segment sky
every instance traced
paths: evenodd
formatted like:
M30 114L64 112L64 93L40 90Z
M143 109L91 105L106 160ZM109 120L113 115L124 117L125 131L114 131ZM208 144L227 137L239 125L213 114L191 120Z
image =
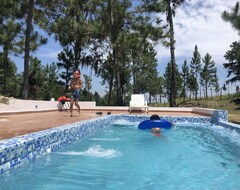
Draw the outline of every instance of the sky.
M235 41L239 40L238 32L232 28L231 24L222 20L221 15L224 10L230 12L232 7L236 4L237 0L225 1L227 0L191 0L186 3L178 9L175 17L174 18L174 25L176 45L175 51L176 59L177 64L179 69L181 68L185 58L190 65L195 45L198 45L198 50L202 58L208 53L212 56L212 61L213 59L215 63L218 71L219 82L221 86L227 79L227 70L223 68L223 63L227 63L224 57L226 51L230 50L230 45ZM159 64L158 68L161 74L165 71L166 64L170 61L170 56L169 49L164 48L160 45L157 45L158 58ZM235 89L235 85L231 87Z
M174 18L174 25L176 45L175 48L176 62L180 70L185 59L190 64L195 45L197 45L202 58L208 53L211 55L217 67L220 86L227 80L227 70L223 68L223 63L227 62L224 58L225 53L229 50L232 43L239 40L238 32L232 28L230 22L224 22L221 17L221 13L225 10L230 11L232 7L236 4L237 0L225 1L227 0L192 0L190 1L186 0L186 3L179 7ZM48 63L57 62L57 55L63 48L51 37L49 37L48 43L40 48L34 55L44 63ZM158 63L158 70L161 76L162 76L165 71L166 66L170 59L170 51L159 43L156 47ZM101 96L105 94L106 87L100 85L101 79L95 77L93 72L89 69L83 69L83 73L92 77L92 90L93 92L97 91ZM17 64L18 72L23 72L23 59L15 58L13 59ZM235 85L229 87L235 90ZM163 19L166 17L162 15Z

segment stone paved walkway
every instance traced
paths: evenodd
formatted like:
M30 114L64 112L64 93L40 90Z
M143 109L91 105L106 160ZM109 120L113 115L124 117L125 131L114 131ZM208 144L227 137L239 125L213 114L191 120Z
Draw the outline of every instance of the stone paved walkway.
M103 115L95 114L100 111L88 111L82 110L80 116L75 110L73 116L75 117L70 117L68 112L64 111L60 112L58 111L42 112L27 113L7 114L0 114L0 140L9 138L37 131L39 131L59 126L67 124L74 123L79 121L86 120L107 115L107 111L102 111ZM195 114L190 112L185 112L181 113L175 112L152 112L154 111L148 113L149 115L156 114L164 116L168 115L169 116L199 116L199 114ZM130 114L126 111L114 111L108 110L113 114ZM145 114L142 112L133 112L132 115Z

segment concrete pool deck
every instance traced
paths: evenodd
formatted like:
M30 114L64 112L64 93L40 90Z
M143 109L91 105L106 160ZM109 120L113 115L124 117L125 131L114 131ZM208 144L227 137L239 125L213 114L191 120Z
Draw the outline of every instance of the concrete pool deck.
M14 100L14 103L8 105L0 103L0 140L6 139L30 133L60 126L62 125L74 123L79 121L86 120L107 115L108 111L112 114L129 114L127 106L120 107L102 106L95 106L95 102L80 102L82 110L80 116L75 110L73 114L75 117L70 117L69 111L58 111L58 101L44 101L22 100ZM204 116L209 115L209 110L205 109L195 108L195 110L192 108L178 108L156 107L150 107L148 115L157 114L163 116ZM132 112L131 115L145 115L144 111L137 111ZM96 113L98 112L102 112L102 115Z

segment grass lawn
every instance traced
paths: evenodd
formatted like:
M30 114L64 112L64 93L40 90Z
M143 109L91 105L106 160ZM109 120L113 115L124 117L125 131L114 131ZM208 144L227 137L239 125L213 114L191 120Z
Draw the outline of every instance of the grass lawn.
M238 114L228 114L229 121L235 123L240 124L240 113Z
M219 97L209 98L210 99L193 100L182 102L182 99L178 99L177 102L178 107L198 107L214 109L226 110L228 111L228 115L229 121L235 123L240 124L240 98L238 98L231 96L222 96L221 99L221 101Z
M218 99L208 100L204 100L190 101L186 102L185 106L190 104L191 105L194 107L201 107L205 108L216 109L227 110L228 112L229 121L235 123L240 124L240 99L235 99L231 98L233 99L221 99L223 100Z

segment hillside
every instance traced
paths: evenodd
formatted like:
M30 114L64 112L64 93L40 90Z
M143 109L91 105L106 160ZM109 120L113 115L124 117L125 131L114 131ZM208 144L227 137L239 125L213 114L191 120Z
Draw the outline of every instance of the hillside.
M181 102L179 103L178 104L179 107L200 107L205 108L216 109L227 110L228 112L229 117L229 121L240 124L240 99L235 99L231 98L233 99L214 100L202 100Z

